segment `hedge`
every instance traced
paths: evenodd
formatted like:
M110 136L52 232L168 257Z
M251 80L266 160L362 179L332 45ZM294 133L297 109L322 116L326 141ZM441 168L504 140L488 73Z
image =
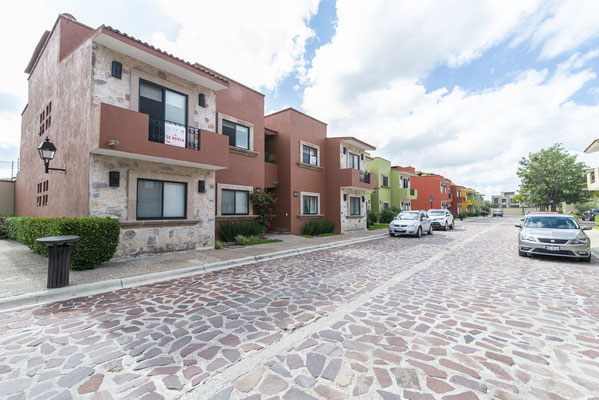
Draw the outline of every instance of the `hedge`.
M7 217L4 223L4 227L7 237L23 244L43 255L47 256L47 251L45 246L37 244L35 240L42 237L70 235L76 235L80 237L74 248L71 258L71 269L89 269L111 259L117 249L120 231L120 224L118 220L110 218L43 218L21 217Z

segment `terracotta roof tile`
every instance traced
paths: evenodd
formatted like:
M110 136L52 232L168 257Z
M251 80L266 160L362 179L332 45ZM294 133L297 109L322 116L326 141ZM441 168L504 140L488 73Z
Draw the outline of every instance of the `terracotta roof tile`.
M191 63L187 61L175 56L152 45L146 42L144 42L134 37L109 26L103 25L104 28L108 30L133 41L169 57L175 60L183 63L191 67L209 75L224 82L228 82L226 78L203 66L197 63Z

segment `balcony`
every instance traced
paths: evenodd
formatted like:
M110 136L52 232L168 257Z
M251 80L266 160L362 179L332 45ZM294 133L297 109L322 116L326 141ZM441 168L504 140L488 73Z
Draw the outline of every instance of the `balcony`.
M278 186L278 165L273 163L265 162L264 165L265 175L264 173L265 178L264 185L265 188L273 188Z
M410 200L414 200L418 198L418 192L416 189L400 188L399 188L397 193L400 199Z
M227 168L229 164L229 152L228 137L216 133L152 118L146 114L102 103L94 111L94 121L99 131L99 141L97 149L93 150L94 153L137 159L155 162L215 170Z
M467 199L466 201L465 199L465 204L469 206L472 206L473 205L473 201L471 199Z
M367 172L356 169L350 168L345 168L339 170L333 180L337 184L341 187L347 188L351 188L363 190L374 190L376 186L376 176Z

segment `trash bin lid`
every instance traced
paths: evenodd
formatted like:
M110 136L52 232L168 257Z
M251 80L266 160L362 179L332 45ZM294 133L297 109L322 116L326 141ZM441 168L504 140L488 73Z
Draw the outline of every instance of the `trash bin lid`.
M40 244L51 245L58 244L62 244L66 243L79 241L80 237L75 235L71 235L69 236L56 236L40 238L36 239L36 242Z

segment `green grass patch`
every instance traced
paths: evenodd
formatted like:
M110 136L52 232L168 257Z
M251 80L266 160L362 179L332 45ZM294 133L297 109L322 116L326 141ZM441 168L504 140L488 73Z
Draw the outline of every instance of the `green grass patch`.
M255 245L271 243L282 242L282 240L278 239L268 239L266 240L262 240L249 243L245 244L245 246L251 246Z
M304 234L297 234L294 236L298 236L306 238L313 238L313 236Z
M388 224L375 224L377 225L372 225L368 227L368 230L373 231L371 230L384 229L388 228Z
M321 237L325 237L339 235L339 233L322 233L324 234L320 234L317 236Z

